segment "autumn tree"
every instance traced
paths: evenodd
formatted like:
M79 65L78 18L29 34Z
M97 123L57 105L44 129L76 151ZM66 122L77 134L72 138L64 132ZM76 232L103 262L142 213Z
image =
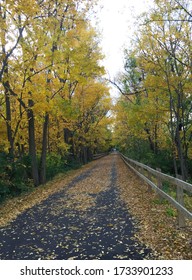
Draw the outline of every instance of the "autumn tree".
M91 157L94 152L94 149L99 145L98 140L99 142L98 135L99 135L101 139L104 139L107 130L107 126L110 124L110 120L107 118L107 114L111 107L111 104L109 95L109 91L107 87L98 82L90 81L90 83L85 86L79 86L77 90L76 94L74 98L74 102L75 110L79 111L77 120L74 124L73 133L74 146L76 151L76 154L83 163L86 163ZM104 131L103 136L101 131Z
M0 12L2 25L1 36L1 74L0 79L1 101L1 123L3 127L4 138L1 140L2 150L9 149L9 155L15 160L23 157L28 153L30 158L33 182L36 186L46 181L46 162L47 152L66 153L77 140L70 142L65 138L67 129L72 135L77 128L76 124L81 114L82 107L73 111L75 103L79 101L77 92L81 88L86 88L93 84L104 74L104 69L98 63L103 57L99 48L97 35L87 18L94 1L85 0L47 1L32 1L28 3L21 1L1 1ZM92 102L89 109L89 102L97 93L90 90L86 97L87 111L91 112ZM101 100L108 93L107 86L102 92ZM89 117L83 119L83 125L88 122ZM100 112L92 110L92 116ZM102 85L98 83L98 92ZM104 118L106 113L101 112Z
M143 122L143 129L151 139L157 147L171 149L176 174L180 171L184 180L188 177L188 170L187 163L190 157L191 137L191 92L190 88L191 82L191 26L188 13L183 9L185 2L184 0L180 6L175 0L166 1L155 1L155 6L145 18L141 27L137 34L133 51L137 64L137 68L141 76L141 82L137 90L141 90L140 99L140 107L133 111L135 117L140 113L139 123ZM138 96L134 95L134 100L138 100ZM179 160L179 166L177 166L177 157ZM153 133L153 137L151 138L151 130ZM128 77L129 82L131 77Z
M36 10L36 3L33 1L30 11L27 6L25 1L2 1L0 3L0 16L1 32L0 36L1 52L1 58L0 81L3 86L5 98L5 108L6 108L4 117L6 122L7 130L7 136L9 144L9 153L13 158L14 154L14 138L13 131L11 123L12 119L11 112L11 106L10 95L14 95L14 92L11 92L10 88L9 73L9 66L10 60L12 60L17 52L18 46L21 41L24 32L29 22L32 15Z

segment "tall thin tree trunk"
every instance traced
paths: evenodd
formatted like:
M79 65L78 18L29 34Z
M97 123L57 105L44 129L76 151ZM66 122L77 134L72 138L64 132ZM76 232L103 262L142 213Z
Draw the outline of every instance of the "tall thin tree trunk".
M14 158L14 141L12 133L11 121L12 121L11 115L11 111L10 96L7 88L5 85L5 96L6 112L6 123L7 133L7 137L9 144L9 153L10 157Z
M3 82L3 84L5 92L5 97L6 115L6 123L7 133L7 137L9 144L9 153L10 157L14 158L14 141L13 136L11 123L12 119L11 114L11 106L9 90L8 72L8 62L6 62L4 71L6 78L7 76L7 81Z
M39 184L38 164L37 159L36 150L35 133L35 124L33 110L31 109L33 105L33 101L32 100L28 100L28 106L29 106L27 111L28 121L28 125L29 149L29 155L31 160L32 176L34 183L35 186L38 186Z
M83 149L82 153L83 151L83 163L86 164L87 164L88 160L88 150L86 146L84 146Z
M153 153L155 154L155 145L152 139L150 134L150 130L147 128L144 129L147 134L148 139L150 148Z
M67 128L64 128L63 132L64 136L64 142L69 145L70 145L70 150L69 148L70 156L70 157L74 157L75 152L74 149L73 133L72 131Z
M188 177L187 164L186 160L183 153L182 145L180 137L179 129L177 126L176 132L175 141L177 148L177 149L180 163L182 179L185 181L186 181Z
M49 119L49 115L50 114L46 113L44 122L43 126L43 130L42 147L40 163L39 171L40 181L41 184L45 184L46 182L46 157L47 153L48 137L48 133Z

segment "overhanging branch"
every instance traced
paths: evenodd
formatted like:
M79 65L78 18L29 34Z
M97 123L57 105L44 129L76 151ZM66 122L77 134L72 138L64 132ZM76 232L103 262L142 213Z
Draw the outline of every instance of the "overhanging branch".
M118 89L120 93L126 97L132 104L134 102L128 97L136 95L145 91L144 89L137 90L132 92L127 92L123 91L123 90L116 82L109 79L105 79Z

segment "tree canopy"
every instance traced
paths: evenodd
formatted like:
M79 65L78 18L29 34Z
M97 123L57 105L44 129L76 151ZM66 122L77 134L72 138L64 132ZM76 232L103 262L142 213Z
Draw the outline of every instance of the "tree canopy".
M45 0L41 1L31 0L27 2L22 0L15 1L9 0L0 0L0 57L1 61L0 72L0 152L6 154L12 164L23 160L27 155L29 159L29 165L32 171L28 175L36 186L46 182L46 160L48 155L59 155L65 157L71 155L81 162L86 163L95 151L107 150L108 146L105 135L109 135L108 127L110 122L107 114L111 106L108 86L100 81L105 72L100 62L103 58L99 45L99 38L97 33L91 25L89 18L89 13L96 1L82 0Z
M185 181L189 176L189 169L191 165L192 153L192 90L192 67L192 41L191 6L188 1L164 0L156 0L152 9L147 13L143 15L142 24L139 26L132 44L132 48L125 51L125 63L124 70L117 80L117 84L123 94L119 99L116 106L116 116L115 135L116 143L122 150L134 150L136 154L142 154L142 150L158 157L164 151L167 157L172 158L174 165L174 171L176 175L180 173ZM164 162L163 166L167 160L164 157ZM145 151L145 147L149 146Z

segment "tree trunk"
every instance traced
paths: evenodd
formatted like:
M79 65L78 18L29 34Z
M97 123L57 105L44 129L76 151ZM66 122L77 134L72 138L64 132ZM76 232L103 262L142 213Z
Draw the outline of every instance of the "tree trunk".
M172 153L173 161L174 169L176 177L178 176L178 169L177 165L176 156L174 152Z
M73 132L67 128L64 128L63 132L64 134L64 142L69 145L70 145L70 147L69 151L71 156L74 157L75 152L74 151L73 135Z
M33 101L32 100L28 100L28 106L29 106L27 111L28 121L28 125L29 149L29 154L31 161L32 174L32 178L34 182L34 185L37 186L39 185L39 181L38 166L36 152L35 134L35 126L33 110L31 109L33 105Z
M12 130L11 123L12 120L11 115L11 107L10 98L9 89L8 72L8 62L5 63L4 73L7 78L7 79L3 84L5 92L5 96L6 114L6 123L7 133L7 137L9 144L9 153L10 157L14 158L14 142Z
M182 179L185 181L186 181L188 177L187 164L186 160L183 153L182 145L180 137L179 128L178 126L176 130L175 141L178 153L180 163Z
M88 160L88 151L87 147L83 147L83 164L87 164Z
M40 184L45 184L46 182L46 158L47 152L48 136L49 117L49 114L47 113L46 112L45 119L43 127L43 132L42 147L40 163L39 172L40 180Z
M14 141L12 133L11 122L12 121L11 114L11 113L10 96L8 90L8 89L5 82L5 96L6 112L6 121L7 133L7 137L9 144L9 153L10 157L14 158Z
M150 134L150 130L147 128L143 129L146 131L149 143L150 148L153 153L155 154L155 145L152 139Z
M89 147L87 152L88 160L88 161L93 159L93 154L91 149Z

